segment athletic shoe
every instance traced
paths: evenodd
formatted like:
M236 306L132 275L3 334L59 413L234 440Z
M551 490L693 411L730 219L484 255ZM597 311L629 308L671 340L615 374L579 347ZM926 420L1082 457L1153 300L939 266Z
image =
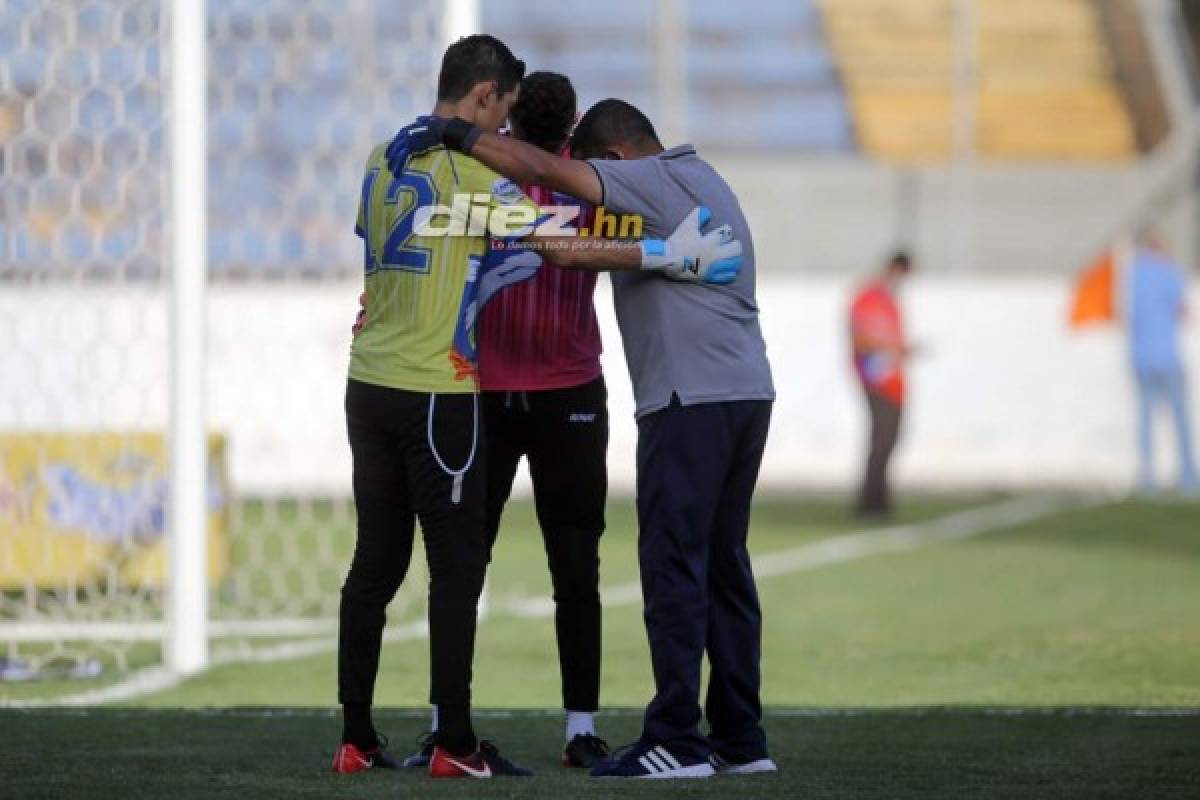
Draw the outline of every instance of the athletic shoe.
M427 732L417 737L418 750L414 753L404 758L401 762L401 767L406 769L413 768L425 768L429 766L434 750L434 739L435 737L433 732Z
M429 766L429 775L434 778L473 778L480 779L505 776L518 777L533 776L531 771L520 767L505 759L491 742L481 741L477 750L470 755L461 757L452 755L439 746L435 745Z
M590 769L598 765L609 757L610 753L608 743L593 734L578 734L569 741L563 751L561 758L562 766Z
M343 743L338 748L333 758L332 771L341 774L351 774L375 768L394 769L399 768L399 763L379 745L364 750L351 743Z
M673 752L664 746L639 741L619 750L611 757L591 770L590 775L594 777L622 777L655 779L680 778L706 778L716 774L713 765L705 758L694 758Z
M777 772L778 768L774 761L768 757L764 757L747 761L734 761L726 759L714 752L709 759L719 775L741 775L771 773Z

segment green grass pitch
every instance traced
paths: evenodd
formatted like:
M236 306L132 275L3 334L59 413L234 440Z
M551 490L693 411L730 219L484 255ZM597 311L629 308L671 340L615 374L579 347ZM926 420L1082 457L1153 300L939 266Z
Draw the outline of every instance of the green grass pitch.
M765 723L782 771L776 775L679 781L629 781L593 778L557 765L555 748L562 735L559 719L539 712L521 712L478 720L480 731L501 741L508 753L537 772L535 778L482 781L433 781L420 773L379 771L342 777L327 772L337 720L330 710L283 717L253 710L214 713L103 709L80 716L73 712L7 712L0 722L21 744L6 747L0 759L4 798L30 798L229 798L263 800L291 798L634 798L885 798L892 800L943 798L1063 798L1129 800L1200 797L1200 721L1195 717L1130 717L1109 713L1004 716L968 710L874 711L859 715L793 716L770 712ZM609 713L599 720L612 738L625 739L637 735L637 715ZM383 712L378 722L392 731L415 730L420 723L410 715Z
M763 578L765 723L782 772L776 776L691 782L600 783L556 766L561 730L558 677L551 620L511 610L549 590L541 546L528 504L516 503L507 518L488 587L492 614L480 625L474 697L484 712L476 727L540 775L529 781L436 784L418 775L371 774L339 780L325 771L340 726L334 711L334 656L331 651L296 660L220 666L170 691L133 700L123 708L0 712L8 746L0 752L0 797L550 797L676 796L958 798L969 797L1200 798L1200 504L1123 502L1053 514L964 539L815 566ZM649 665L638 602L629 601L606 609L603 688L601 733L617 745L637 736L637 713L651 694ZM751 540L756 559L836 537L861 526L846 517L837 498L774 497L758 503ZM427 657L424 639L386 646L379 684L379 725L402 752L424 727ZM636 582L635 535L628 500L614 499L602 551L604 584L610 587ZM900 520L919 523L996 497L923 497L907 502ZM0 687L0 698L18 699L48 686Z

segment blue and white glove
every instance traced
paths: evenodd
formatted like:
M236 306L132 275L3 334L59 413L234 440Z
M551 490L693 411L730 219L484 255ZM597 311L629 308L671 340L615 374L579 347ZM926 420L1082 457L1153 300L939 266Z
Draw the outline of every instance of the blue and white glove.
M429 145L422 150L412 150L412 139L417 138L416 145L426 144L418 138L429 129L425 123L430 117L421 116L417 118L414 122L401 128L395 135L386 149L386 156L389 170L394 175L400 175L403 171L410 156L431 148L440 142Z
M480 271L477 298L477 307L481 311L493 297L501 290L534 277L541 268L543 261L537 253L518 244L514 249L508 250L491 249L485 254Z
M408 158L414 155L419 155L441 145L468 154L481 133L479 129L461 119L424 115L416 118L414 122L400 129L389 144L386 153L390 171L395 175L402 171Z
M707 207L697 206L666 240L648 239L642 241L642 269L659 271L674 280L697 283L725 285L735 282L743 266L742 246L739 240L734 239L731 226L723 225L709 232L703 232L702 228L711 218L711 213Z

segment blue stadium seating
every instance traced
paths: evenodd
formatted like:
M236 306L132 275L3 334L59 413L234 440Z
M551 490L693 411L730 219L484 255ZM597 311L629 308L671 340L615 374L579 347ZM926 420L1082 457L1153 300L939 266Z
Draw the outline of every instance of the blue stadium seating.
M346 238L355 210L361 161L370 143L385 137L401 122L428 108L440 53L438 2L396 4L393 0L360 0L373 17L365 26L344 13L340 3L306 3L301 14L293 0L208 0L210 81L208 90L210 267L216 276L346 272L357 267ZM35 119L38 124L9 145L14 164L0 164L0 178L11 183L9 206L21 211L5 221L3 259L11 271L43 274L81 262L93 275L155 274L161 249L165 80L159 2L134 0L122 6L94 2L54 6L29 0L0 2L0 61L3 89L20 104L9 108L10 119ZM812 0L759 0L749 14L744 6L717 0L691 0L687 6L687 136L700 147L844 151L854 148L853 127ZM482 3L484 28L506 40L531 67L567 73L577 85L582 107L609 95L627 99L657 116L654 80L654 3L632 0L563 4L532 0L488 0ZM58 214L53 202L40 212L32 191L54 166L87 161L93 169L70 175L80 212Z
M853 125L829 51L824 44L818 14L811 0L761 0L750 7L721 0L685 1L687 40L686 136L702 148L785 149L830 152L854 149ZM654 95L653 33L655 4L628 0L590 4L549 4L531 0L491 0L483 4L484 28L504 39L534 69L551 69L571 76L584 106L604 97L619 96L641 106L653 120L658 110Z

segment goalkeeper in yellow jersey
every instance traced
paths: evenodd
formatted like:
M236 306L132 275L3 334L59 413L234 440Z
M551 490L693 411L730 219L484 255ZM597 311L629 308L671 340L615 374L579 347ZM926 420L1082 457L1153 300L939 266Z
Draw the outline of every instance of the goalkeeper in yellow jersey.
M344 773L397 764L382 748L370 717L386 608L408 571L416 519L421 522L429 569L430 701L438 708L438 723L430 774L436 777L483 777L530 774L475 738L470 715L470 689L477 607L487 560L483 460L473 326L480 299L506 282L532 276L543 252L552 252L556 265L569 269L658 271L670 279L709 283L732 282L741 267L741 247L727 226L702 234L694 212L667 240L617 241L545 234L542 212L512 183L468 156L440 146L418 154L390 153L380 144L368 159L356 232L364 239L366 315L352 349L345 406L353 463L353 487L358 519L356 548L342 592L339 631L338 684L345 728L332 768ZM461 118L478 130L497 131L516 99L525 67L502 42L488 35L462 38L446 50L439 76L435 117Z

